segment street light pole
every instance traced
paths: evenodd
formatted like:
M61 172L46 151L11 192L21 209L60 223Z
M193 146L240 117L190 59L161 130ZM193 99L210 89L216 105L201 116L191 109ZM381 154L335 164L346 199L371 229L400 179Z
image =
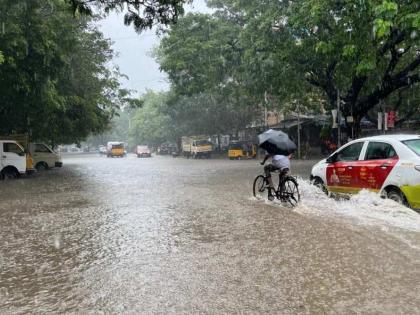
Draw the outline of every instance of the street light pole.
M298 121L297 128L297 132L298 150L298 158L301 159L301 147L300 130L300 105L298 101L297 106L297 117Z
M340 92L341 91L337 90L337 118L338 122L337 137L338 137L337 142L337 146L340 147L341 147L341 122L340 105Z

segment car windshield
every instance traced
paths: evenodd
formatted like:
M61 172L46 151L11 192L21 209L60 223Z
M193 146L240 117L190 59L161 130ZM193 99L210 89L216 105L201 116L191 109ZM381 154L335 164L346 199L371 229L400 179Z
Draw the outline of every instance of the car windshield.
M196 143L197 146L206 145L211 145L211 142L207 140L197 140Z
M418 155L420 156L420 139L412 139L414 140L411 140L401 141L406 145L413 151Z

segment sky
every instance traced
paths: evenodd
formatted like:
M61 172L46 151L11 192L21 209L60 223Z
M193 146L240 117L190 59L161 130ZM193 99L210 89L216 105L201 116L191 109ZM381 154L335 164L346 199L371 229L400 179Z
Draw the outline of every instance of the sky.
M136 90L138 95L144 93L148 88L156 91L165 91L169 89L169 83L166 74L159 70L159 66L151 55L153 48L159 44L159 39L154 30L146 31L140 34L136 33L132 26L125 26L123 22L123 14L112 13L106 18L97 23L106 37L113 41L113 49L119 55L112 61L112 65L119 67L120 72L128 76L128 80L122 79L121 84L126 88L132 90ZM187 12L209 12L210 10L206 5L204 0L194 0L192 4L185 8Z

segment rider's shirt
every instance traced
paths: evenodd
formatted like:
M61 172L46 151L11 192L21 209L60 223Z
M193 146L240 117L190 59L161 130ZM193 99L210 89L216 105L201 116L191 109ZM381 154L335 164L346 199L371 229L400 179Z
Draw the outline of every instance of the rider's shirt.
M290 161L288 157L283 155L274 155L272 158L272 164L276 167L277 167L281 170L285 169L286 168L290 169Z

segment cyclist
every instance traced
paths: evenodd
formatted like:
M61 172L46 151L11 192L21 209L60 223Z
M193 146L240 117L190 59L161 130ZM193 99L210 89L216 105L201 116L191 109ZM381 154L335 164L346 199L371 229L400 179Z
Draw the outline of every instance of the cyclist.
M278 170L282 173L285 169L290 170L290 159L292 155L292 154L288 155L288 156L276 154L267 154L264 158L264 160L259 164L264 165L266 161L270 158L271 158L271 163L265 166L264 169L265 174L269 184L269 197L272 197L272 191L276 191L275 190L271 176L271 172Z

